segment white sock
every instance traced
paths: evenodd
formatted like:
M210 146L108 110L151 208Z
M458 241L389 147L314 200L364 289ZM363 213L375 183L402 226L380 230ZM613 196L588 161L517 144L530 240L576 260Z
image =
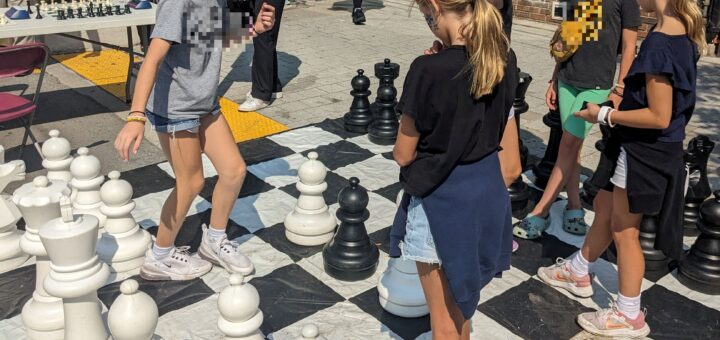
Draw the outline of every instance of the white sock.
M641 301L641 296L639 295L635 297L627 297L619 293L618 292L618 297L616 303L619 311L623 313L623 314L631 319L636 319L640 313Z
M208 239L211 243L216 243L220 241L222 237L226 235L226 230L224 229L217 229L211 226L207 229L207 233Z
M164 259L169 256L169 255L171 251L174 247L173 246L167 247L161 247L156 244L158 243L154 243L152 249L152 253L155 259L160 260Z
M589 269L589 261L583 257L581 251L577 251L572 257L569 264L569 268L572 273L577 276L583 276L588 275Z

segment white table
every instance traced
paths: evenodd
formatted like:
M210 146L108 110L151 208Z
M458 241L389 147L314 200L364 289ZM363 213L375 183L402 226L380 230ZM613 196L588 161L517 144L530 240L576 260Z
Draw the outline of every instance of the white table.
M30 36L54 34L125 52L129 54L128 74L125 88L127 101L131 101L130 85L135 57L144 54L134 51L133 44L132 27L138 27L143 52L146 48L148 43L147 27L155 23L156 4L151 9L139 10L131 9L132 14L117 15L98 17L91 17L57 20L57 15L53 12L49 13L41 12L44 17L40 19L35 19L36 13L36 7L32 7L33 13L28 20L8 20L8 24L0 25L0 38L13 38L23 36ZM67 34L73 32L88 31L111 28L121 28L125 27L127 31L128 47L123 47ZM10 8L0 8L0 16L4 14ZM27 9L24 7L16 7L20 9ZM114 2L121 4L119 0ZM128 2L122 1L123 5Z

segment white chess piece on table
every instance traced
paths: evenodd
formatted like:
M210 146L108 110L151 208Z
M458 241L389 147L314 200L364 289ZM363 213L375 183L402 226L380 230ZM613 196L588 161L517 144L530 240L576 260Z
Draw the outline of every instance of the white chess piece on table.
M45 289L43 283L50 269L50 262L46 250L39 237L38 230L49 221L60 216L60 199L65 195L69 195L70 191L64 181L49 181L45 176L39 176L34 179L32 183L26 183L14 192L12 201L19 209L26 223L26 230L20 241L21 250L32 256L36 256L36 269L35 290L32 297L24 306L22 310L22 319L28 339L39 340L64 339L64 324L62 300L49 294Z
M12 201L0 196L0 274L15 269L26 261L29 256L23 252L20 246L20 240L22 233L17 230L16 224L21 217L21 213ZM4 163L4 148L0 144L0 193L4 190L10 182L25 180L25 163L21 160L17 160Z
M298 170L298 180L296 187L300 193L296 206L293 211L288 214L284 222L287 240L299 245L310 246L325 244L332 238L337 224L336 218L330 213L323 197L323 192L328 188L325 179L328 169L317 159L319 155L315 152L310 152L308 156L309 160L303 163Z
M71 147L69 142L67 139L60 137L60 132L57 130L51 130L49 133L50 138L44 142L43 142L41 150L44 159L42 162L43 167L47 170L47 176L49 180L61 180L69 183L72 178L72 176L69 170L73 159L71 155Z
M101 188L100 192L102 203L100 210L103 215L107 217L105 224L105 231L98 242L97 252L101 259L110 266L113 272L125 272L136 269L142 266L145 254L151 242L151 237L149 233L138 226L131 213L136 205L132 200L133 190L131 185L127 181L121 180L119 171L113 171L108 174L109 179Z
M243 283L244 275L235 273L229 277L230 285L223 290L218 297L218 308L220 316L218 322L218 329L225 335L224 340L261 340L265 339L263 335L259 329L263 321L263 313L258 309L260 301L259 295L256 289L248 283Z
M108 333L102 318L102 307L97 295L97 289L105 285L110 275L109 267L101 261L96 253L97 234L99 221L95 216L87 214L77 215L73 213L72 202L68 196L63 196L60 201L61 216L48 222L40 228L39 235L43 245L46 249L51 263L50 270L43 284L47 292L62 299L63 309L65 317L65 340L108 340Z
M138 281L131 279L123 281L120 287L121 294L117 297L109 309L108 314L108 326L114 340L149 340L153 337L158 321L159 312L156 303L150 296L143 292L138 290L139 286Z
M304 326L303 327L301 331L301 337L297 340L325 340L325 338L321 336L320 336L318 327L316 325L312 324L308 324Z
M100 211L101 201L100 188L104 181L104 177L101 173L101 165L98 158L89 154L89 150L85 146L78 149L78 154L70 165L70 172L73 177L70 182L70 186L73 190L72 194L73 208L77 214L91 214L98 218L100 226L98 238L101 237L106 218Z
M412 318L427 315L429 311L419 278L415 262L401 258L390 258L388 266L384 273L380 276L377 288L379 295L379 301L382 308L392 314L402 317ZM402 190L398 195L396 202L399 207L403 193Z
M43 1L41 5L41 10L44 12L48 12L48 7L47 2Z

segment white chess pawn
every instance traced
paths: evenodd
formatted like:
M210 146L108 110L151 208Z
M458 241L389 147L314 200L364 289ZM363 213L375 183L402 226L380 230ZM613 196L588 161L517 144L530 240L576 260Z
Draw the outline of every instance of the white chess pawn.
M47 170L47 176L49 180L61 180L69 183L72 178L69 168L73 159L71 155L71 147L69 142L67 139L60 137L60 132L57 130L51 130L49 133L50 138L43 143L41 150L44 159L42 162L43 167Z
M310 152L308 156L309 160L303 163L298 170L298 180L296 187L300 193L296 206L293 211L288 214L284 222L287 240L299 245L310 246L325 244L332 238L337 224L336 218L330 213L323 197L323 192L328 188L325 179L328 169L317 159L319 155L315 152Z
M7 22L4 15L0 15L0 26L8 24L7 23Z
M20 246L20 240L22 233L17 230L16 224L21 217L21 213L13 202L0 196L0 274L16 268L26 261L29 256L23 252ZM4 190L10 182L25 180L25 163L21 160L11 161L4 164L4 148L0 144L0 193Z
M41 5L41 9L43 12L47 12L48 11L48 7L47 2L43 1Z
M121 180L119 171L113 171L108 174L109 179L101 188L100 192L102 203L100 210L103 215L107 217L105 224L105 231L98 242L97 252L101 259L110 266L113 272L125 272L136 269L143 265L145 253L151 243L151 237L149 233L138 226L131 213L136 205L132 200L133 190L131 185L127 181Z
M43 283L50 269L50 262L46 250L39 237L38 230L47 222L60 216L60 200L62 196L69 195L70 191L64 181L49 181L45 176L39 176L34 179L32 183L26 183L14 192L12 201L19 209L26 223L26 230L20 241L21 250L32 256L36 256L36 270L35 289L32 297L24 306L22 310L22 319L28 338L35 340L64 339L64 324L62 300L49 294L44 288Z
M138 282L132 279L127 279L120 286L121 295L117 297L109 309L108 314L108 326L114 340L149 340L153 337L155 329L157 325L159 315L158 308L155 302L150 296L143 292L138 290L139 286Z
M52 0L52 3L50 7L51 7L51 11L55 12L56 10L57 12L57 5L56 0Z
M101 173L101 165L99 159L93 155L89 155L89 150L85 146L78 149L78 154L70 165L70 172L73 178L70 182L70 186L73 190L72 196L73 208L77 214L91 214L98 218L100 225L98 239L104 231L104 226L106 217L100 212L101 201L100 188L104 181L104 177Z
M65 339L70 340L76 339L91 340L108 340L108 334L102 318L102 309L96 290L105 285L110 275L109 267L101 261L96 253L97 234L99 221L95 216L87 214L77 215L73 213L72 202L68 196L63 196L60 201L61 217L51 220L40 228L39 235L51 262L50 271L44 281L43 285L47 292L62 299L63 309L65 317Z
M219 295L218 300L218 308L220 316L218 322L218 329L225 335L224 340L263 340L264 336L259 329L263 321L263 313L258 309L260 301L259 295L256 289L248 283L243 283L244 275L235 273L229 277L230 285L223 290Z
M71 9L73 9L73 10L77 9L78 5L76 1L77 0L72 0L71 3Z
M303 327L301 331L301 337L297 340L325 340L325 337L320 336L318 327L314 324L310 324L303 326Z

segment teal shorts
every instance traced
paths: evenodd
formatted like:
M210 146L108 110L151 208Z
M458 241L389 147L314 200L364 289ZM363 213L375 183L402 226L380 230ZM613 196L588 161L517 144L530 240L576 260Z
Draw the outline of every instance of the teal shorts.
M580 110L584 102L599 104L606 102L611 91L610 89L584 89L575 87L558 80L558 95L559 108L563 130L580 139L586 138L593 124L574 116L573 113Z

